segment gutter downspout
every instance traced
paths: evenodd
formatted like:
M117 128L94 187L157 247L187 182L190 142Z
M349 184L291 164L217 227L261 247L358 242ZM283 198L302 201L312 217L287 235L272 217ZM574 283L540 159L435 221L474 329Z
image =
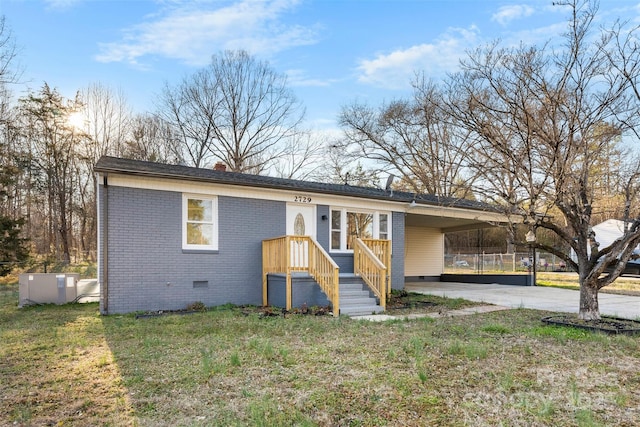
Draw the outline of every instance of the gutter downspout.
M109 206L108 201L108 177L106 173L103 176L103 216L102 214L103 222L103 279L102 283L103 305L103 310L105 315L109 314L108 293L109 288L108 283L108 265L109 244L108 246L109 238L109 226L108 210Z

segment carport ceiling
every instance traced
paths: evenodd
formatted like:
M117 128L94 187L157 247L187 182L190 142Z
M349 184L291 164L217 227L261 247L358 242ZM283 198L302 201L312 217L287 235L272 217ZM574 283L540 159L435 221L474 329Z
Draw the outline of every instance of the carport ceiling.
M477 219L472 219L456 218L418 214L407 213L405 219L405 225L412 227L422 227L437 228L444 232L451 232L493 227L496 225Z

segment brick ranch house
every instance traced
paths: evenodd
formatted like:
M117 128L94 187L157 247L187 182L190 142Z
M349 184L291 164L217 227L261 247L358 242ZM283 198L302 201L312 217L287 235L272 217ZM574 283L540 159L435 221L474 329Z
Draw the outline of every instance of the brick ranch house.
M406 281L425 280L438 281L444 270L444 233L489 226L504 221L503 216L474 201L446 199L383 189L285 179L108 157L102 157L94 168L98 178L98 272L101 291L100 310L102 314L181 309L197 301L211 307L227 303L241 305L272 305L290 308L303 305L331 305L335 315L381 312L391 289L402 289Z

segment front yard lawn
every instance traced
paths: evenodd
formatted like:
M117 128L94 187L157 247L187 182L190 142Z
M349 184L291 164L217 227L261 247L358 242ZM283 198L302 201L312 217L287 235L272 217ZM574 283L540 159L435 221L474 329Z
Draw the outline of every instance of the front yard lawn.
M121 426L137 425L232 426L377 426L435 425L450 426L540 425L566 426L635 425L640 417L639 338L607 335L543 324L539 319L547 313L530 310L510 310L479 315L376 323L328 316L293 315L268 317L237 308L214 309L199 313L138 319L132 315L100 317L97 304L46 306L17 309L17 286L0 286L0 425Z

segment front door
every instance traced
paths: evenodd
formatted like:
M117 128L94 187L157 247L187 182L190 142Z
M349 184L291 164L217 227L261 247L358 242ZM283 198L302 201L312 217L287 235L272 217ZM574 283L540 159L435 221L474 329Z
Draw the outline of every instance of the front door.
M309 236L315 239L316 235L316 220L315 222L316 209L315 205L301 204L287 204L286 216L287 226L287 235L302 236ZM306 269L309 265L308 257L309 245L307 241L292 241L290 249L291 266L298 269Z
M287 235L298 235L311 236L314 240L316 237L316 206L307 204L287 204L286 216L287 226Z

